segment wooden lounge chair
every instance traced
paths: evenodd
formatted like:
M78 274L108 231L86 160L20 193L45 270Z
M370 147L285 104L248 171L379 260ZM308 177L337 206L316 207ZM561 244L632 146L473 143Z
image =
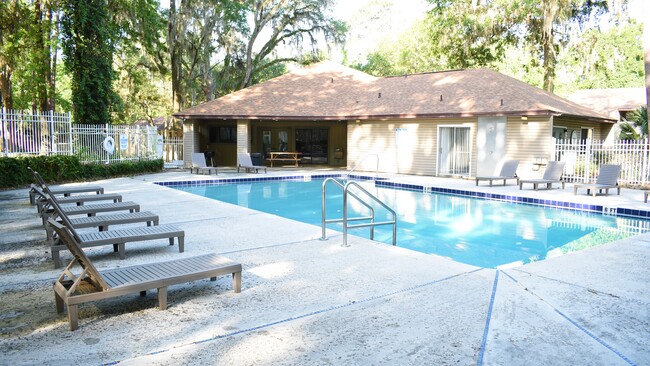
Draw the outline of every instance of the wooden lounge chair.
M541 184L545 184L547 189L552 189L552 184L557 183L561 184L563 190L565 187L565 183L562 177L565 164L565 162L549 161L547 165L542 179L519 179L519 187L521 191L524 183L529 183L533 184L534 190L538 190L538 186Z
M119 253L120 260L125 258L125 244L128 242L136 242L161 239L169 239L169 245L174 245L174 238L177 238L179 250L182 254L184 250L184 231L172 225L147 226L116 230L85 233L78 233L74 225L65 212L63 212L57 202L47 195L48 199L64 225L67 227L71 234L81 247L88 247L109 245L113 245L114 251ZM61 264L59 252L67 247L61 242L61 238L54 238L51 248L51 253L55 268L61 267ZM51 225L51 222L57 222L51 218L47 220L47 225Z
M604 189L607 197L610 189L617 188L617 194L620 195L621 189L617 182L621 169L621 165L612 165L604 164L599 166L599 172L595 183L582 183L584 184L576 183L574 186L574 195L576 195L579 188L586 188L588 196L593 189L593 197L596 197L596 191L597 189L601 194Z
M511 179L516 179L518 185L519 181L519 177L516 175L516 171L519 164L519 160L505 160L500 170L500 171L493 176L476 176L476 186L478 186L479 181L484 180L489 180L489 186L492 186L494 180L503 180L503 185L506 186L506 180Z
M71 231L66 227L51 219L50 224L73 255L74 258L58 278L54 285L55 298L57 313L62 314L66 305L70 330L78 329L78 305L83 303L120 296L132 293L139 293L144 296L147 290L157 289L159 307L164 311L167 307L167 295L169 286L207 278L215 282L217 276L231 274L233 278L233 288L235 293L241 292L241 279L242 265L227 258L214 254L210 254L162 262L98 271L90 261L81 248ZM78 265L82 271L76 275L73 270Z
M104 215L73 218L68 218L73 226L78 229L83 228L98 228L99 231L104 231L108 230L110 226L137 223L146 223L146 226L159 225L159 216L153 212L147 211L139 211L141 212L125 213L120 213ZM53 229L46 223L45 228L48 241L53 239Z
M98 213L114 212L119 211L140 212L140 205L134 202L123 202L75 206L65 207L60 210L69 216L80 215L94 216ZM51 208L41 212L41 215L44 226L48 218L57 216L59 214Z
M56 186L50 187L52 194L56 195L71 196L72 194L85 193L90 193L94 192L97 194L104 194L104 188L100 186L88 185L84 185L86 186L70 187ZM36 202L36 198L38 194L35 192L34 188L39 186L32 183L29 193L30 204L35 206Z
M121 211L137 212L140 211L140 205L134 202L113 202L115 203L89 205L66 207L62 210L68 215L82 215L94 216L98 213ZM34 178L42 190L41 194L45 193L51 196L55 200L57 200L52 190L44 181L38 172L35 171L28 167ZM56 211L51 206L46 209L42 209L39 213L45 226L48 218L56 215ZM38 195L36 188L39 188L34 186L34 194Z
M192 166L190 169L191 174L193 170L196 169L197 175L201 170L201 172L208 171L208 175L209 173L210 175L213 170L217 175L217 167L211 167L207 166L205 158L205 155L202 153L192 153Z
M261 169L263 169L266 174L267 172L267 167L265 166L259 166L253 165L250 155L247 153L238 153L237 155L239 164L237 168L237 172L239 173L240 169L245 169L246 172L253 171L256 173Z
M87 202L108 201L112 201L113 203L122 202L122 196L114 193L108 194L85 194L70 196L66 196L57 198L58 203L61 204L73 203L79 206ZM33 186L33 190L35 191L37 198L35 199L38 213L48 208L48 202L43 191L39 187Z

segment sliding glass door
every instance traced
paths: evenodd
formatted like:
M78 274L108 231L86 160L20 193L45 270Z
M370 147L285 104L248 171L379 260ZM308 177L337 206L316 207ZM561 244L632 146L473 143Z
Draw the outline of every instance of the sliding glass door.
M296 141L295 143L297 151L302 153L302 163L323 164L328 164L328 128L296 128Z
M439 127L438 134L439 157L438 166L438 175L455 175L468 176L470 173L470 157L471 153L470 138L470 127Z

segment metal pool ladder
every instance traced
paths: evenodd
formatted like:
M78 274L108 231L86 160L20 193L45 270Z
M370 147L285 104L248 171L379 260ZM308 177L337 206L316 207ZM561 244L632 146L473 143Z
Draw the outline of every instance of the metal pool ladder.
M348 229L353 228L370 227L370 239L374 241L374 227L380 225L392 225L393 232L392 235L392 245L396 245L396 220L397 216L394 210L387 205L358 184L357 182L349 181L344 185L334 178L326 178L322 185L322 235L321 240L327 240L326 233L326 224L331 223L337 223L341 222L343 225L343 241L342 246L346 247L350 245L347 242L347 233ZM343 190L343 218L339 219L326 219L326 192L328 183L332 183ZM350 190L351 187L355 187L368 198L386 209L392 216L392 220L375 222L375 211L371 204L366 201ZM348 217L348 197L352 197L371 211L371 216ZM355 224L349 224L350 221L366 221L369 220L371 222Z

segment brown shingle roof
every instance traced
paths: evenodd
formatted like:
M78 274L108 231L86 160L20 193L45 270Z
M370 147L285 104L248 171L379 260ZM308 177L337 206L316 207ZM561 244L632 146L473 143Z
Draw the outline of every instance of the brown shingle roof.
M637 88L622 88L600 89L584 89L576 92L567 98L572 101L590 108L599 113L607 115L611 118L616 119L620 119L619 111L632 111L637 109L646 104L646 90L642 87Z
M329 61L324 61L196 106L173 115L178 118L194 118L313 120L375 119L388 118L430 118L490 115L560 115L577 116L599 121L611 122L608 118L582 106L497 72L487 69L474 69L378 78Z

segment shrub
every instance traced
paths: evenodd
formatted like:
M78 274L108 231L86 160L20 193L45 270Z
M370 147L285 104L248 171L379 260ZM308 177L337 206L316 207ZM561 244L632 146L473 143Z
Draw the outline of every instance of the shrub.
M47 183L61 183L132 175L144 173L160 172L163 167L163 159L130 162L125 162L106 164L82 164L76 156L29 156L12 158L0 157L0 189L15 188L25 186L33 182L33 178L26 167L30 167L39 173Z

